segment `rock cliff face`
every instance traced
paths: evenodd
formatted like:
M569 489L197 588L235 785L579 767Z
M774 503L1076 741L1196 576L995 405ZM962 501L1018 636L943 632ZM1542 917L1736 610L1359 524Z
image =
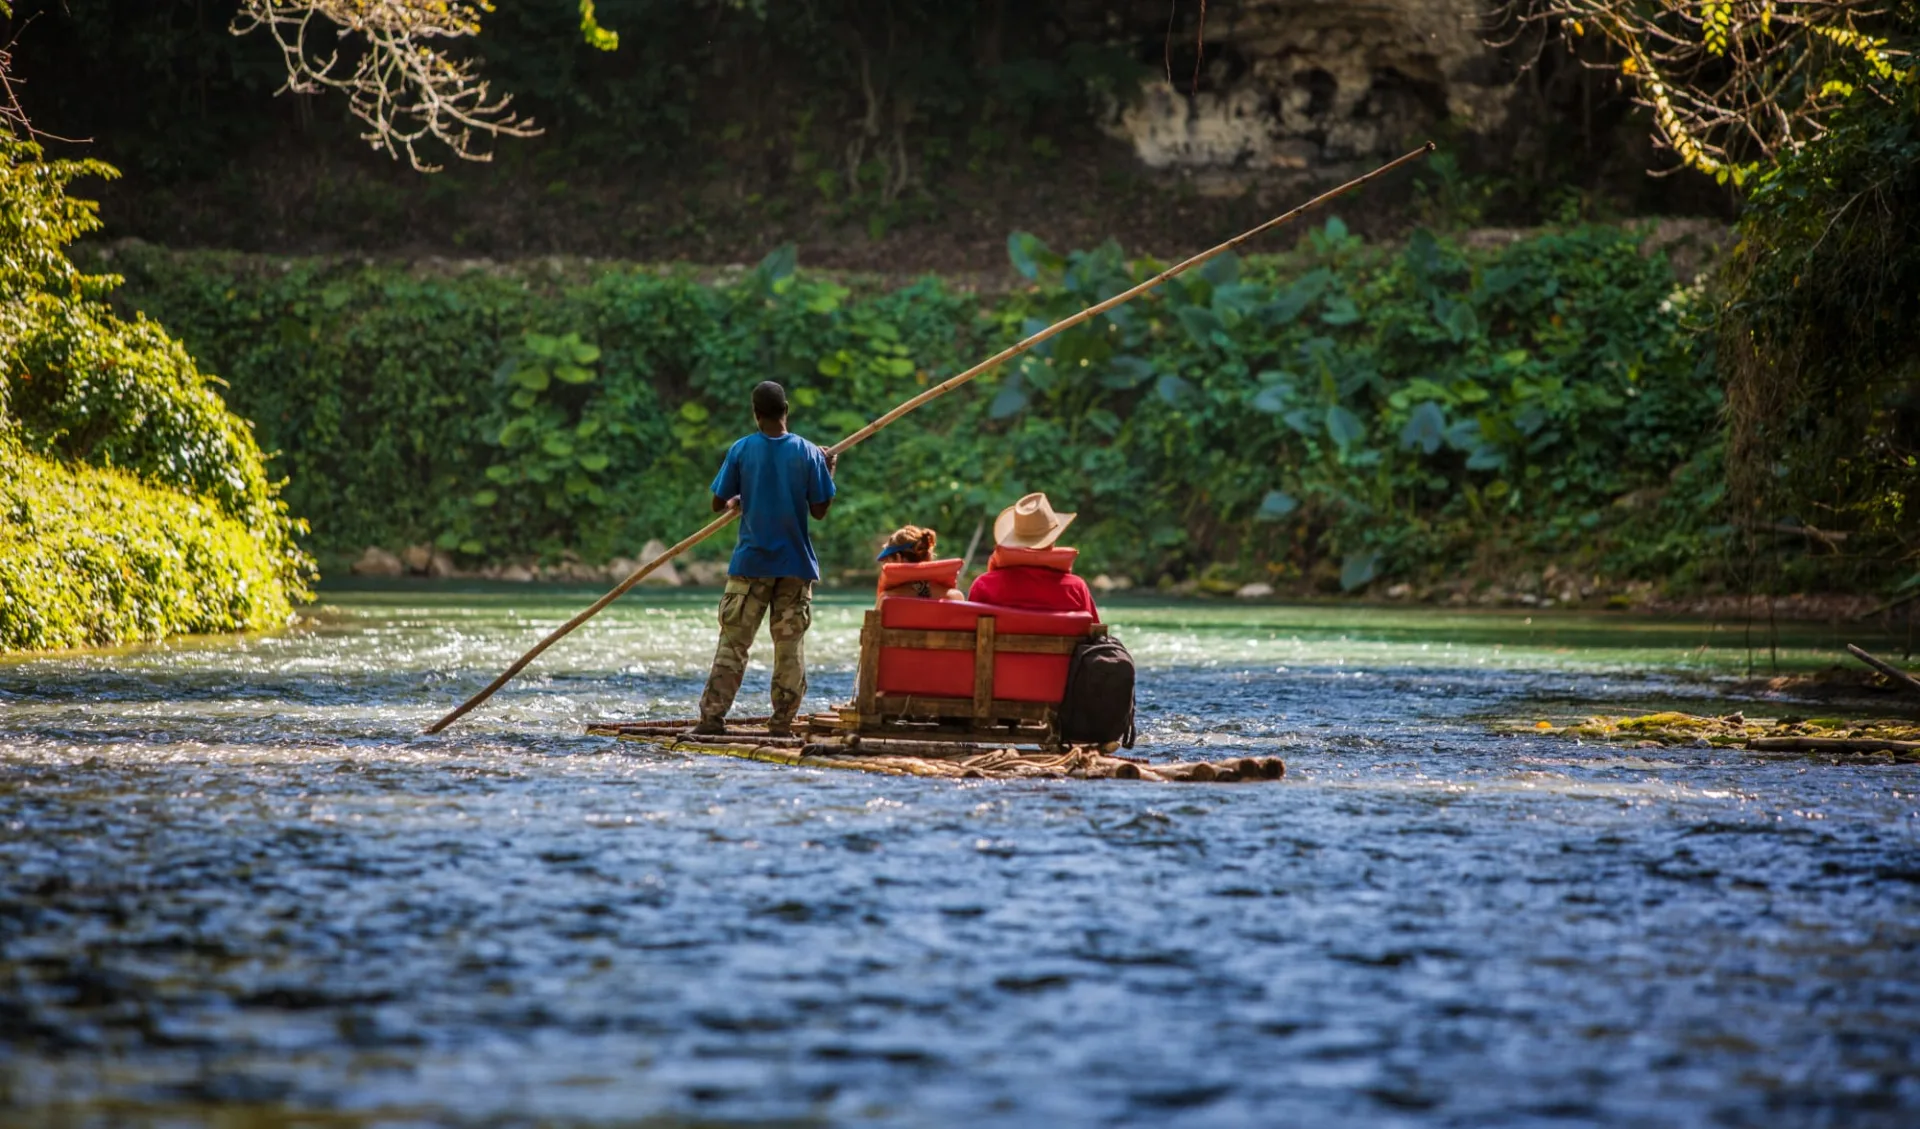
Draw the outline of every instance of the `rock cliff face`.
M1165 3L1115 5L1100 14L1107 35L1125 35L1160 62L1162 50L1171 46L1172 83L1157 78L1129 105L1114 107L1107 130L1132 143L1143 162L1152 167L1247 173L1332 171L1407 149L1449 119L1473 132L1485 133L1503 124L1511 91L1508 69L1485 41L1487 2L1473 0L1216 0L1208 6L1198 93L1191 93L1199 0L1175 1L1173 31L1166 33L1169 10Z

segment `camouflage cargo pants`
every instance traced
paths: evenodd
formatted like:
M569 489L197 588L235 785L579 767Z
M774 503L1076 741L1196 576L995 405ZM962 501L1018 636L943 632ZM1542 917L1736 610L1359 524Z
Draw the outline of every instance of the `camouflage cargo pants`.
M773 717L790 720L796 715L807 689L803 638L811 623L811 582L797 578L750 578L729 576L720 606L720 636L712 668L700 705L701 717L708 720L722 720L732 705L744 677L751 648L763 619L771 611L770 632L775 646L771 692Z

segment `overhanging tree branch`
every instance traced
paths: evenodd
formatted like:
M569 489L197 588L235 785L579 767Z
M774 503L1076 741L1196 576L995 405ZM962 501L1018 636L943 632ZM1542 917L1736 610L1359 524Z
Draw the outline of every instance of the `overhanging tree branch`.
M1760 160L1770 160L1824 136L1829 114L1855 92L1854 77L1897 81L1896 61L1905 55L1871 33L1874 21L1886 13L1886 4L1875 0L1505 0L1498 10L1511 27L1560 36L1578 52L1582 44L1596 40L1604 45L1604 60L1585 57L1586 65L1614 70L1630 82L1636 101L1652 110L1657 138L1675 153L1679 164L1739 184Z
M306 94L334 91L346 94L352 113L368 126L361 139L397 158L403 151L414 168L431 172L441 167L422 158L422 143L438 142L462 160L489 161L486 140L499 136L528 137L541 133L532 121L511 110L511 95L494 95L471 61L450 54L451 42L478 34L481 15L493 9L489 0L243 0L231 29L238 36L265 29L282 50L289 76L283 90ZM592 21L592 5L583 5L583 30Z

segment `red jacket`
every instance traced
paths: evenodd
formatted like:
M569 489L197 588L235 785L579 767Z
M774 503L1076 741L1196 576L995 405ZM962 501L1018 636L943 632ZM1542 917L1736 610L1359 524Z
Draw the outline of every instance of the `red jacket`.
M1070 571L1078 550L1067 548L1036 550L1000 548L995 551L987 571L972 583L967 597L973 602L1029 610L1060 612L1083 611L1098 617L1097 609L1086 582Z

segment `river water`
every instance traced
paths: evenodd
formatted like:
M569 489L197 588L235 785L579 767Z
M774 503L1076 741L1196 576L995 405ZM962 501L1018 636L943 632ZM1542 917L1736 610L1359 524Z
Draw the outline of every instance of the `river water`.
M446 737L416 735L590 594L418 587L329 591L309 624L282 634L0 662L0 1121L12 1125L1276 1125L1915 1125L1920 1117L1920 769L1752 757L1736 751L1627 749L1489 734L1487 722L1656 709L1891 713L1892 699L1817 707L1739 697L1746 627L1602 617L1147 602L1107 610L1142 665L1143 752L1155 757L1285 756L1291 772L1280 785L918 781L682 756L580 735L594 718L690 715L712 647L711 594L653 594L622 601ZM849 694L858 603L824 598L810 643L816 706ZM1827 662L1834 636L1809 628L1782 639L1787 667ZM741 695L743 712L764 712L764 664Z

